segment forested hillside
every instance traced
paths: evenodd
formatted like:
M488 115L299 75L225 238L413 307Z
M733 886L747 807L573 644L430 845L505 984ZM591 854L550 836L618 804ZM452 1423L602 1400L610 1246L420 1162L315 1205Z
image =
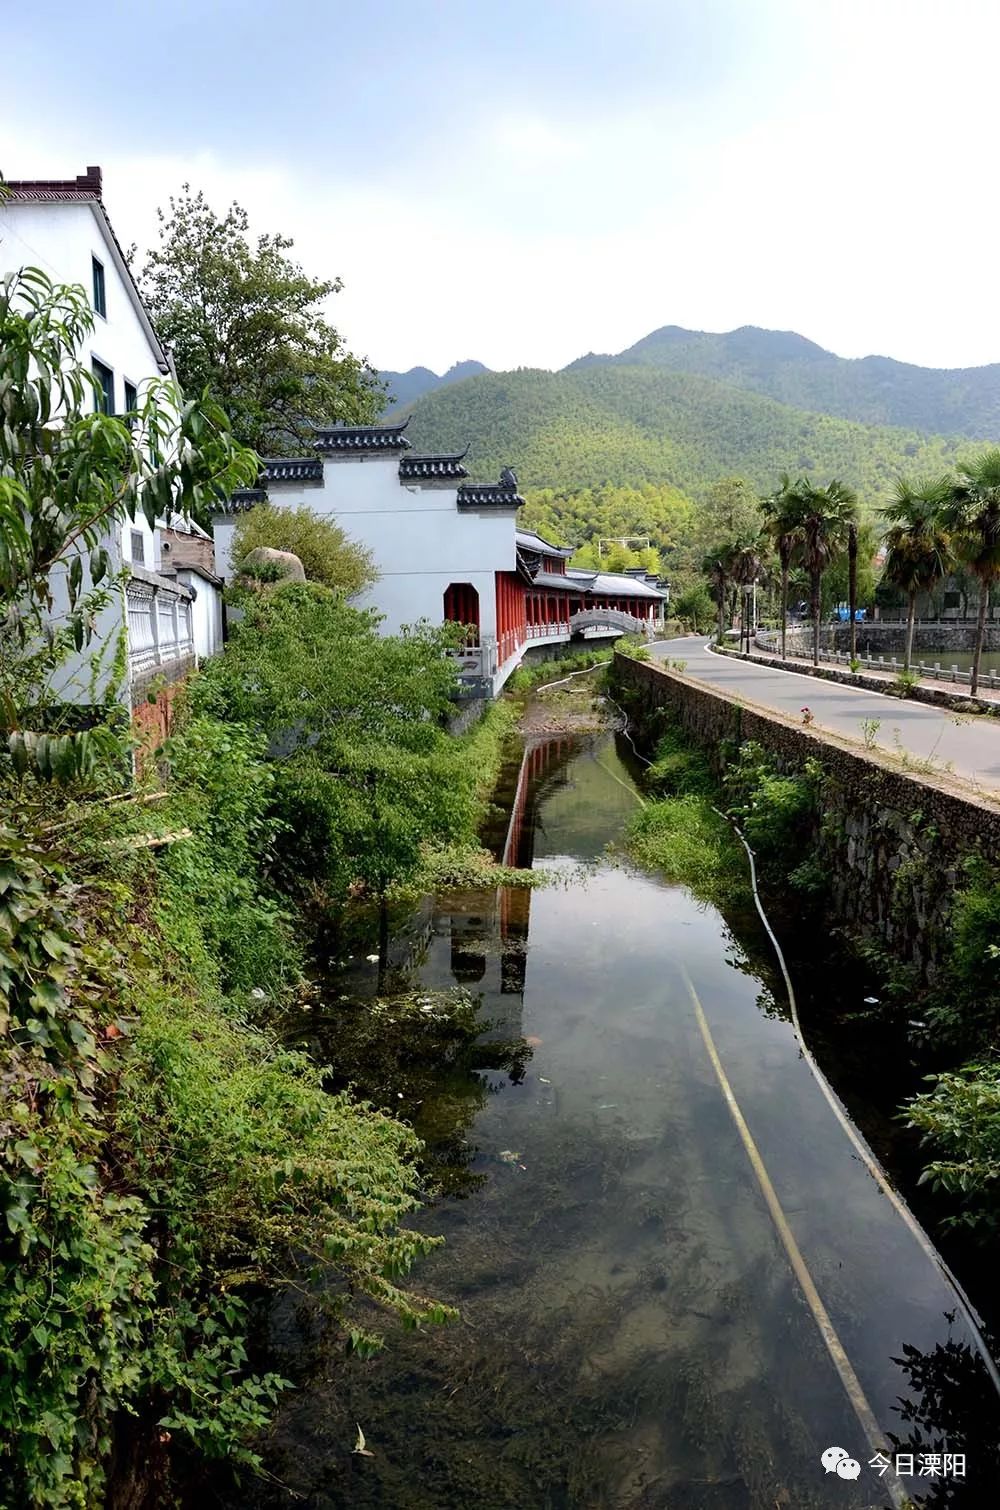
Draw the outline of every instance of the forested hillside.
M569 372L596 365L647 365L714 378L799 408L867 423L912 428L928 433L958 434L979 439L997 439L1000 434L1000 364L964 369L929 369L878 356L844 360L794 332L772 331L749 326L718 335L666 325L615 356L587 355L565 370Z
M770 490L781 470L810 473L819 481L835 475L856 488L867 505L884 501L898 472L932 472L952 465L964 449L960 443L911 431L863 425L799 410L712 379L669 372L660 368L599 363L560 373L532 370L485 374L424 396L413 405L409 437L415 446L428 452L469 447L468 465L476 478L494 478L502 465L515 465L522 488L595 489L606 483L635 486L665 483L696 500L722 477L740 474L759 490Z

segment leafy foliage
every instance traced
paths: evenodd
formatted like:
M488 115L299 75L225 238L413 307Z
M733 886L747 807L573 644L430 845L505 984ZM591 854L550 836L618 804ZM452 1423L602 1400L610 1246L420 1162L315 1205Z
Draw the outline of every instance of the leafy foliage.
M238 565L254 548L265 547L293 553L301 562L307 578L350 597L359 593L375 580L374 562L369 550L351 541L333 519L317 515L305 505L294 509L261 504L240 517L233 538L233 559Z
M728 766L723 781L730 805L729 810L737 820L752 848L765 861L785 860L797 855L808 847L810 828L817 809L819 771L810 761L801 772L780 772L764 748L754 741L747 741L740 748L736 759Z
M979 606L970 685L970 696L977 694L985 630L989 592L1000 579L1000 448L990 448L973 460L959 465L956 476L950 481L949 494L940 511L940 522L950 534L955 555L976 578L979 586Z
M255 474L256 460L233 443L220 410L152 384L132 427L89 409L90 379L75 354L90 325L82 290L58 289L32 271L4 281L0 312L0 582L7 612L0 640L0 687L8 749L0 768L0 1506L96 1507L106 1502L108 1464L129 1441L144 1471L160 1479L170 1432L206 1455L255 1462L249 1440L264 1424L283 1381L248 1364L249 1305L265 1291L293 1282L322 1296L347 1342L354 1296L385 1305L410 1325L446 1318L446 1309L402 1288L411 1263L434 1242L399 1225L421 1198L413 1131L348 1096L327 1094L322 1067L282 1046L266 1028L265 1006L291 1002L304 984L296 927L272 873L282 827L268 737L283 730L316 761L330 749L362 771L426 758L420 781L399 787L413 829L450 803L454 786L473 804L477 778L449 757L436 721L453 678L437 641L422 632L379 653L372 619L355 614L339 646L356 678L353 697L328 656L319 669L331 685L300 675L307 656L281 609L257 603L243 649L270 613L292 692L282 696L278 666L263 653L243 660L252 680L229 699L249 728L198 711L162 751L161 790L129 790L127 741L111 719L86 737L29 727L61 652L60 630L38 650L42 626L63 592L71 647L81 649L123 518L197 508ZM326 635L340 604L331 590L315 586L273 598ZM386 855L370 844L379 877L397 870L407 832ZM351 842L372 839L359 820Z
M113 580L122 563L117 531L127 517L197 512L256 473L255 460L232 441L225 416L211 401L194 398L182 405L172 382L147 382L130 423L95 408L95 380L78 355L94 320L82 288L54 285L44 272L29 267L0 279L0 594L5 606L0 629L0 727L13 738L10 751L20 769L31 767L51 778L72 781L92 770L96 751L84 752L89 737L69 734L58 743L26 737L48 696L55 671L91 642L99 614L117 588Z
M661 558L674 550L686 532L692 513L691 504L677 489L669 485L618 486L608 483L598 487L543 488L531 492L519 516L519 524L558 544L565 543L577 548L572 565L616 571L642 564L657 571ZM600 544L624 538L648 539L656 559L643 560L643 553ZM618 549L620 557L611 554Z
M322 304L342 287L339 279L313 279L287 256L294 242L278 233L262 235L251 245L247 213L234 202L222 217L185 183L180 196L170 198L169 212L160 211L160 246L149 253L140 274L141 287L161 337L172 347L180 380L186 394L207 391L227 410L238 439L264 456L307 450L313 424L342 420L362 423L375 420L385 397L373 370L349 352L324 315Z
M331 590L310 584L286 586L249 604L225 657L212 661L194 689L195 706L217 717L244 725L267 738L275 769L273 800L282 825L278 862L285 876L306 875L330 886L344 887L357 882L378 894L417 872L424 843L432 836L444 843L467 832L475 803L475 780L441 726L450 710L456 675L445 653L451 644L449 631L419 627L398 637L379 637L375 616L345 606Z

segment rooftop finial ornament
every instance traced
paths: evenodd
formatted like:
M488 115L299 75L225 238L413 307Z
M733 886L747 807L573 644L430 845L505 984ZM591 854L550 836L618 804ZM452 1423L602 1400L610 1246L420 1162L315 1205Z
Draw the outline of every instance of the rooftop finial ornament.
M516 490L518 486L518 481L516 473L512 467L503 467L500 474L500 486Z

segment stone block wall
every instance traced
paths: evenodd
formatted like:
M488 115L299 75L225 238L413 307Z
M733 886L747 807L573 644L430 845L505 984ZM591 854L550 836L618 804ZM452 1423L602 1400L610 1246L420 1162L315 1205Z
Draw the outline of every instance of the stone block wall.
M757 741L783 770L801 770L809 759L816 762L822 774L822 807L812 836L816 854L830 880L832 917L852 933L877 939L899 960L916 968L924 982L935 978L946 943L953 895L966 859L975 853L1000 860L1000 807L971 793L964 795L935 778L901 770L889 757L794 722L778 713L739 703L656 664L616 657L613 674L625 695L635 738L652 744L668 725L680 726L707 755L719 775L742 742Z
M975 625L941 621L916 625L914 632L914 652L917 657L946 664L949 651L972 653L975 642ZM860 655L902 655L905 650L906 623L873 621L856 624L856 642ZM826 623L820 627L820 649L847 652L850 648L850 624ZM797 624L786 631L786 649L788 654L807 656L812 654L812 626ZM1000 623L986 624L983 653L1000 653Z

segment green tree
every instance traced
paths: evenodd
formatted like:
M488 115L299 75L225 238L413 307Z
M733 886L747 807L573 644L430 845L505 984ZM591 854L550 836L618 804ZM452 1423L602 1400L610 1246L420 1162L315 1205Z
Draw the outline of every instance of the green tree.
M990 591L1000 576L1000 448L993 448L983 453L973 462L960 465L950 487L948 497L941 510L941 523L951 536L954 552L978 580L979 599L970 691L973 696L977 694Z
M813 626L813 664L818 666L823 574L831 563L847 548L850 524L857 519L857 502L855 492L841 481L833 480L825 487L816 487L804 478L802 484L803 511L801 522L801 552L803 564L809 575Z
M141 287L161 337L173 350L179 378L186 394L208 391L229 415L236 437L262 455L302 452L309 448L313 424L339 420L362 423L376 419L384 403L384 393L372 368L349 351L323 312L324 302L342 287L340 279L312 279L287 254L295 243L280 234L263 234L251 245L247 213L235 202L221 218L187 183L179 196L170 198L169 212L160 211L160 245L148 253L140 275Z
M684 590L672 600L671 607L673 614L683 621L689 622L696 633L701 633L703 625L709 623L715 612L715 606L704 580L700 580Z
M702 571L708 579L710 590L715 601L717 612L717 637L720 644L724 641L727 594L731 582L734 552L733 542L723 542L705 556L702 563Z
M239 517L233 540L233 561L238 564L254 548L266 547L294 553L301 561L307 578L350 597L359 593L374 581L376 575L371 552L351 540L333 519L315 514L307 505L292 509L261 504Z
M750 485L743 477L727 477L713 484L699 508L695 520L695 537L707 540L750 538L756 534L761 525L761 502Z
M740 631L741 647L745 636L748 652L750 647L750 623L748 613L749 590L759 579L763 561L763 540L760 534L740 536L734 543L729 553L729 574L740 595Z
M352 883L379 897L415 872L426 840L465 837L474 793L454 743L443 731L455 685L455 670L447 655L452 631L421 626L397 636L379 636L376 615L348 607L332 591L314 584L285 585L249 603L224 656L209 663L192 692L196 707L215 717L244 725L267 737L276 769L276 803L286 828L279 854L285 875L304 875L344 892Z
M886 556L882 577L907 597L907 627L903 669L911 667L917 596L920 592L931 593L948 574L952 558L950 538L942 522L942 509L951 496L951 480L946 477L913 482L901 477L897 482L893 500L882 512L889 525L885 535Z
M801 479L795 483L786 472L781 475L777 492L762 500L761 507L764 518L764 527L778 554L780 570L781 618L781 656L786 654L787 614L789 573L794 551L801 545L802 537L801 527L804 514L804 483Z

